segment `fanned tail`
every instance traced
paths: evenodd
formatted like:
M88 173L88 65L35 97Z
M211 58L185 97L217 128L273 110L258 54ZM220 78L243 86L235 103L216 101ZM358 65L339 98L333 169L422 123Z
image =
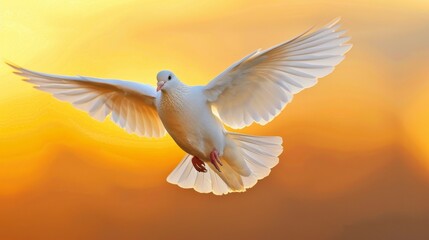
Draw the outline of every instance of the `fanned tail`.
M231 191L227 184L221 178L212 168L206 166L207 172L198 172L194 167L192 163L192 155L187 154L182 160L179 164L167 178L168 182L179 186L186 189L192 188L198 192L203 193L208 193L212 192L217 195L227 194Z
M279 160L278 156L282 153L283 149L282 144L282 138L277 136L255 136L236 133L231 133L231 132L227 134L233 139L240 149L241 154L248 167L250 170L250 174L247 176L242 175L243 184L246 189L253 187L258 181L264 178L270 174L272 168L278 164Z
M193 167L191 155L186 155L179 164L167 178L168 182L187 189L192 188L198 192L203 193L213 193L217 195L221 195L233 192L242 192L249 188L253 187L259 180L269 175L271 168L277 165L279 161L278 156L283 152L282 142L282 138L273 136L253 136L235 133L228 133L228 137L236 144L239 162L244 161L249 171L247 173L237 170L229 159L222 159L223 165L219 173L210 163L207 168L207 173L199 172Z

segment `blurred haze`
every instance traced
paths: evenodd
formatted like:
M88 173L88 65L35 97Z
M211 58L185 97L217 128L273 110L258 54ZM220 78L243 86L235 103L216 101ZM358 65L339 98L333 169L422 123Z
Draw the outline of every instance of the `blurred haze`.
M171 69L186 84L205 84L232 63L259 48L266 48L294 37L314 25L321 26L340 15L354 46L334 72L321 80L318 85L297 95L281 114L265 127L256 125L239 131L250 134L283 136L285 152L271 174L245 193L216 196L183 189L167 183L166 177L184 155L169 136L161 139L147 139L128 134L108 120L100 123L67 103L61 102L21 81L4 63L0 65L0 239L260 239L360 239L429 239L429 0L391 1L384 0L338 1L331 0L251 1L164 1L112 1L54 0L24 1L0 0L0 57L27 68L50 73L128 79L155 85L157 71Z

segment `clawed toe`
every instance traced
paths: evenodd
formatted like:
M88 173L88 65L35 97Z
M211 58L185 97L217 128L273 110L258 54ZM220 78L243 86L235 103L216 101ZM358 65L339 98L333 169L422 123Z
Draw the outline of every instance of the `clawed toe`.
M207 172L207 169L205 167L205 163L201 160L198 158L194 156L192 159L192 163L195 169L199 172Z
M210 158L211 162L220 173L221 171L219 165L222 166L223 166L220 159L219 155L216 149L214 150L210 153Z
M221 172L219 165L222 166L223 166L219 156L219 154L215 148L210 154L210 160L211 162L218 171ZM202 160L197 157L194 156L192 159L192 163L195 169L199 172L207 172L207 169L205 168L205 164Z

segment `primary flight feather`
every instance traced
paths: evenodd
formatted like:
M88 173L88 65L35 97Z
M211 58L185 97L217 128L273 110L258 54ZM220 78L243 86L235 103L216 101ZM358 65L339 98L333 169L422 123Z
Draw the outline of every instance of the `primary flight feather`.
M48 74L29 70L10 64L16 71L15 73L24 77L38 89L51 93L58 99L70 102L76 107L87 112L93 117L101 121L108 116L117 124L128 132L147 137L162 137L168 132L176 142L187 154L166 180L183 188L192 188L199 192L207 193L211 192L218 195L243 191L255 185L257 181L269 175L270 171L279 161L278 157L282 151L282 137L252 136L225 131L224 124L234 128L243 128L255 122L264 125L278 115L295 94L316 84L318 79L331 73L336 65L344 59L344 55L352 46L347 43L349 37L344 36L345 31L339 31L338 19L314 32L306 32L288 41L266 50L257 50L232 65L205 86L189 86L184 84L170 71L160 71L157 76L157 89L145 84L118 80L78 76L65 76Z

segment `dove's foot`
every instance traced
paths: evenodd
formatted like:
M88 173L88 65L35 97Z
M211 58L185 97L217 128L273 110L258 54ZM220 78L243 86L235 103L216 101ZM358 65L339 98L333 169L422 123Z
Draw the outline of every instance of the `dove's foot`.
M206 168L205 167L205 163L201 160L198 158L194 156L192 159L192 163L195 169L199 172L207 172Z
M219 167L219 165L222 166L222 163L221 163L219 155L216 149L214 149L210 154L210 158L211 162L220 173L221 171Z

